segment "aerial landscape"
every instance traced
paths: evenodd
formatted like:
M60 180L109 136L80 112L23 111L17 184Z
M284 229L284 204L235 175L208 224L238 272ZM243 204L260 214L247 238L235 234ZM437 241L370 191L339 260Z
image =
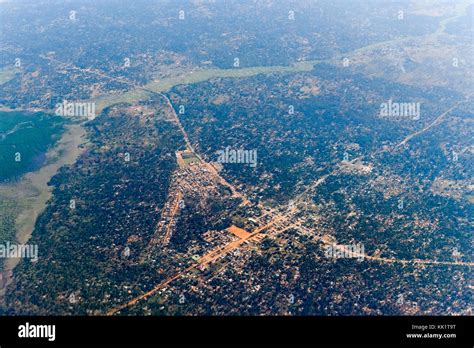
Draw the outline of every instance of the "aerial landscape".
M473 266L474 142L474 2L470 0L395 1L301 0L189 0L185 1L71 0L6 1L0 2L0 315L175 316L353 316L472 315Z

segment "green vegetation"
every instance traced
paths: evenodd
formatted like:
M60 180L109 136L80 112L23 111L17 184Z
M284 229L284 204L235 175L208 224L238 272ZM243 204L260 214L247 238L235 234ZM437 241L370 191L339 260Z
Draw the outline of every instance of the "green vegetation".
M59 117L49 115L42 113L6 112L0 112L0 181L9 181L17 178L27 172L39 168L44 162L46 158L46 151L59 139L62 132L63 132L64 120Z
M7 242L13 243L16 239L15 233L16 233L15 221L15 217L18 211L16 202L9 200L5 200L3 196L0 205L0 244L4 244ZM0 271L3 270L5 259L0 257Z
M99 113L107 107L121 103L137 104L141 101L149 100L150 94L144 90L139 89L135 89L130 91L122 93L116 94L112 94L97 98L92 101L96 103L96 112Z
M16 75L17 74L21 72L21 70L17 68L5 68L0 70L0 85L4 84L13 79Z
M128 103L132 104L149 99L150 95L146 90L149 90L158 93L166 92L176 86L194 84L206 81L215 78L241 78L250 77L262 74L303 72L313 70L315 64L323 62L319 60L299 62L291 66L259 66L247 68L211 69L200 70L186 74L154 81L147 84L142 89L138 88L127 92L105 96L94 99L96 103L96 110L100 113L104 108L121 103Z
M87 153L70 167L64 167L49 181L53 187L53 195L46 208L36 222L35 231L28 243L37 244L42 256L34 266L27 262L20 262L15 271L15 286L8 288L12 293L10 300L23 302L18 310L24 313L46 313L49 309L59 313L79 313L83 314L102 313L109 308L102 301L106 293L116 299L130 293L122 286L131 283L137 284L137 293L143 284L142 279L150 269L129 262L138 258L141 251L145 248L154 232L160 216L159 212L166 201L171 174L176 167L176 160L172 155L184 144L175 123L160 121L165 111L162 104L158 104L154 117L131 117L126 108L110 108L105 114L86 124L89 142ZM51 274L42 287L46 296L42 300L45 309L38 308L30 291L44 280L44 270ZM72 289L89 302L80 302L73 309L66 298L57 298L58 291L69 295ZM151 283L159 281L161 276L158 271L154 271ZM123 257L122 252L126 246L130 246L130 258ZM123 155L126 151L130 153L130 162L125 161ZM76 209L69 208L71 199L75 199ZM98 298L97 303L90 302L89 298ZM111 270L110 261L117 265ZM113 283L122 285L109 287Z
M189 74L164 79L152 82L144 87L155 92L163 92L168 91L174 87L180 85L187 85L206 81L215 78L239 78L255 76L260 74L283 73L287 73L307 71L311 71L316 63L321 62L316 60L314 61L310 61L300 62L291 66L259 66L247 68L223 69L211 69L196 71Z
M471 94L472 66L466 63L471 48L468 0L456 5L407 5L389 2L291 2L295 21L277 1L255 2L224 2L189 2L185 23L178 18L181 3L122 2L120 7L100 2L85 6L88 20L73 25L64 18L70 8L46 6L7 6L2 23L5 62L10 65L17 56L25 62L20 89L18 69L0 70L0 105L15 110L0 115L0 182L22 179L0 185L0 242L16 239L38 245L41 257L35 264L22 259L16 268L8 262L6 269L14 269L14 279L2 300L9 315L102 314L139 296L167 279L166 287L119 313L127 315L332 315L467 314L471 312L470 257L472 196L465 194L472 180L471 104L463 103L437 123L433 121ZM77 128L62 132L64 121L44 114L20 113L18 109L49 109L61 101L95 101L98 117L77 127L87 129L88 148L78 157L78 146L84 138ZM259 152L256 168L245 163L221 163L218 173L250 201L244 207L205 165L185 165L200 160L215 162L217 152L227 147ZM231 223L252 232L268 222L274 223L256 238L228 250L207 267L187 268L198 261L210 260L209 253L237 238L226 230ZM392 98L394 102L422 104L420 120L381 118L378 107ZM368 259L357 263L353 258L333 259L324 252L329 241L342 245L363 244ZM186 106L177 123L167 103ZM419 259L446 263L427 266L408 262ZM183 150L188 142L197 155ZM237 56L241 67L232 67Z

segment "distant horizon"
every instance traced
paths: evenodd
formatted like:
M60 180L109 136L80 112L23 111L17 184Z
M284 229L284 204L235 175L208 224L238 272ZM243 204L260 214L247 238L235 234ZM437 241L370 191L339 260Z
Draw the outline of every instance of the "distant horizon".
M468 342L467 319L472 316L472 250L474 66L473 0L451 1L205 1L0 1L0 319L9 327L5 344L44 342L70 343L75 333L104 331L104 336L96 341L84 334L77 342L132 342L134 329L140 343L155 336L154 327L181 326L186 335L156 335L165 342L187 342L211 325L217 332L208 337L236 342L216 319L233 320L232 329L279 333L264 343L296 341L312 334L331 344L436 342L454 345ZM300 323L320 327L296 338L284 328L301 331ZM339 325L344 335L330 335L328 326ZM120 325L110 316L126 316Z

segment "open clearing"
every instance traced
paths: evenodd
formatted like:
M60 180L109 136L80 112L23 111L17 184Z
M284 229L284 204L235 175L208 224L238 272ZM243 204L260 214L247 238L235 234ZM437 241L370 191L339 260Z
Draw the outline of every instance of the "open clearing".
M16 217L16 236L17 242L22 244L27 243L33 231L37 217L45 209L47 201L52 197L52 187L47 185L50 180L57 172L60 167L74 163L83 150L80 146L84 141L85 131L82 125L74 124L66 127L66 130L56 146L47 153L47 164L37 171L25 174L20 180L14 183L0 185L0 196L2 200L15 201L21 207L21 211ZM4 271L13 270L18 263L20 259L7 259L5 263Z

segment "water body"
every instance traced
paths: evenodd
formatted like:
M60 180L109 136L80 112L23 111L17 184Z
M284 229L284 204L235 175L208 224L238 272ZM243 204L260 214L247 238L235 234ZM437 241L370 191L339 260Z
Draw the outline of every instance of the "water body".
M52 197L52 187L47 184L63 165L70 165L74 163L82 152L83 148L79 146L85 142L86 131L81 124L67 125L65 131L55 147L49 150L46 155L45 165L36 171L25 174L21 179L14 183L0 184L0 199L5 200L14 201L20 206L20 210L15 220L17 243L22 244L27 243L34 229L36 220L46 207L47 201ZM17 258L11 258L6 260L4 267L4 274L10 273L21 260ZM0 300L4 293L5 289L0 289ZM7 280L7 286L12 280L11 278ZM39 254L41 257L41 250Z
M56 144L64 130L64 119L57 116L42 112L16 111L0 111L0 182L13 182L28 172L36 170L43 166L46 152L50 148Z

